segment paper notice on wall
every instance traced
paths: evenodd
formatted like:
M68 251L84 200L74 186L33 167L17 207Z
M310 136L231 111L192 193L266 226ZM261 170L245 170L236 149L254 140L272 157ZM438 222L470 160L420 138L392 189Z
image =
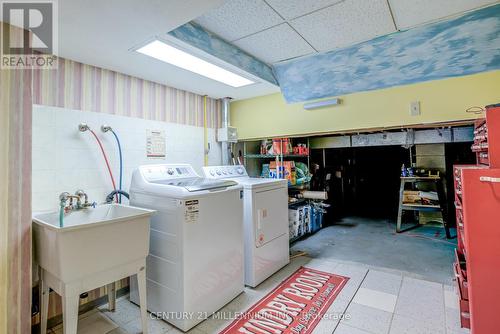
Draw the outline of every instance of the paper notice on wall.
M146 144L147 158L156 158L160 159L166 157L166 145L165 130L147 130L147 140Z
M195 223L198 221L199 213L199 201L197 200L187 200L185 203L185 222L188 223Z

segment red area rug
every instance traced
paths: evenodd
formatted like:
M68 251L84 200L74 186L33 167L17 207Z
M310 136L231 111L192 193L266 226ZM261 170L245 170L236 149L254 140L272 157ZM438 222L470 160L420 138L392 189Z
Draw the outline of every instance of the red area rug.
M241 315L222 331L221 334L234 334L238 333L255 334L266 334L293 333L307 334L312 332L347 282L349 278L322 271L301 267L263 298Z

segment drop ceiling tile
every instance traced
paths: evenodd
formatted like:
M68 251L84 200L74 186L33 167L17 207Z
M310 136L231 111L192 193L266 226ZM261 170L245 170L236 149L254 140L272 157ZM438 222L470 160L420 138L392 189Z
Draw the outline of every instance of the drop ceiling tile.
M307 1L301 0L267 0L267 3L277 11L281 15L286 19L292 19L312 12L329 6L344 1L342 0L311 0Z
M241 39L233 43L234 44L265 62L271 63L304 55L314 52L314 49L290 27L286 22L280 25Z
M395 32L395 28L392 19L386 0L348 0L298 18L291 21L291 25L316 49L320 51L328 51L336 48L348 46L380 36Z
M405 29L461 13L491 4L499 2L495 0L418 0L389 0L398 29Z
M284 21L269 5L262 0L231 0L225 2L223 5L199 17L195 21L210 31L229 41L233 41L276 25Z

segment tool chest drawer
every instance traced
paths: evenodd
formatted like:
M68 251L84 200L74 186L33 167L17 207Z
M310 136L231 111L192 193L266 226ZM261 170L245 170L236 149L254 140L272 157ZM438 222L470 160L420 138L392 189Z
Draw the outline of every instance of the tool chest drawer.
M463 219L461 217L462 214L461 210L456 209L457 225L457 248L459 252L465 255L466 255L465 236L465 232L463 223Z
M476 153L476 159L478 164L489 165L489 155L488 151L489 147L488 138L488 129L486 119L481 119L475 122L474 137L472 147L471 146L472 151Z
M456 277L457 291L459 295L459 307L461 327L466 328L470 328L470 313L468 287L465 264L465 262L462 255L456 250L454 267L455 277Z
M475 122L474 135L472 147L472 151L477 153L487 151L488 149L488 130L487 126L486 119L483 118Z
M462 300L462 298L459 302L460 313L460 317L461 327L464 328L469 328L469 330L471 326L470 321L469 301L467 300Z
M478 164L489 165L490 161L489 160L489 154L486 150L485 152L478 152L477 154L477 158Z
M480 164L489 166L493 168L500 168L500 162L500 105L492 105L486 107L486 118L476 121L474 133L474 141L472 147L477 157L477 163Z
M455 167L454 170L454 185L455 199L455 203L459 203L461 206L462 196L462 189L461 172L461 168L459 167Z
M467 278L466 263L464 255L462 254L456 249L455 252L455 257L454 270L459 293L461 300L467 300L469 299Z

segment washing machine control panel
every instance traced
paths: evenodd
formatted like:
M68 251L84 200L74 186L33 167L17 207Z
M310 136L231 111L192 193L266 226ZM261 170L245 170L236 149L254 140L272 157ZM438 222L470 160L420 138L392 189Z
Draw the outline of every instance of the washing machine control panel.
M151 165L141 166L140 169L142 175L148 182L153 181L173 179L187 178L192 177L198 177L198 175L190 165L184 164L175 165L171 164L166 164L162 165Z
M228 178L243 177L248 177L245 167L242 165L232 165L230 166L211 166L203 167L203 172L204 170L205 177L209 178L220 179Z

